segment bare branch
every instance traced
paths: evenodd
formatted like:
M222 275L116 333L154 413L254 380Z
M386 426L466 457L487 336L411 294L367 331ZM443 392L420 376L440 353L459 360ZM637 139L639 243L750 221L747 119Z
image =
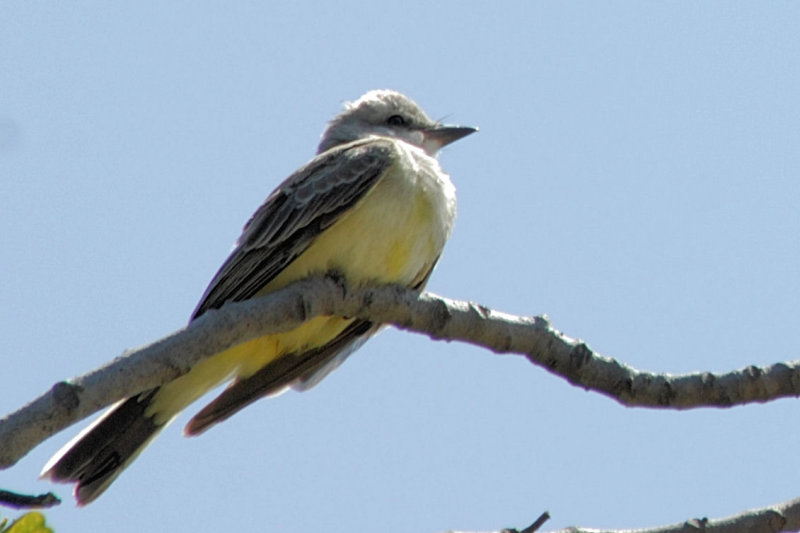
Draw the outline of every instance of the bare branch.
M0 505L6 506L18 509L29 508L48 508L60 504L61 500L54 494L50 492L37 495L28 495L4 490L0 490Z
M458 340L482 346L495 352L524 354L531 362L583 388L604 394L628 406L684 409L707 406L726 407L746 403L767 401L800 394L800 361L782 362L761 369L753 366L723 374L702 373L674 375L643 372L593 352L588 346L553 329L545 317L519 317L502 313L471 303L456 301L395 286L350 289L328 277L301 281L271 295L211 310L185 328L140 349L131 350L98 369L68 381L58 383L34 401L0 420L0 468L11 466L40 442L62 429L119 400L177 378L203 358L265 334L289 330L317 315L336 315L362 318L425 334L437 340ZM738 531L771 532L800 530L800 498L786 503L752 511L722 520L695 519L674 526L635 530L639 533L707 532L722 533ZM598 530L569 528L555 533L603 533ZM546 518L544 514L532 527L538 528Z
M727 407L739 404L767 401L800 394L800 361L778 363L764 368L751 367L723 374L700 373L680 375L658 374L640 371L594 352L585 344L553 329L545 317L519 317L498 312L476 304L448 299L395 286L372 287L350 290L332 278L317 278L299 282L265 297L226 305L220 310L209 311L185 328L142 348L129 351L102 367L71 380L57 383L47 392L26 406L0 420L0 468L9 467L46 438L112 403L179 377L200 360L235 345L272 332L286 331L317 315L355 316L425 334L440 340L459 340L488 348L494 352L523 354L532 362L578 386L607 395L625 405L680 409L708 406Z
M428 293L417 295L409 291L382 287L365 290L363 305L360 309L350 296L342 309L347 313L395 325L399 328L429 334L433 339L458 340L484 347L498 353L524 354L529 361L565 379L574 385L606 395L627 406L680 409L707 407L728 407L800 395L800 360L776 363L763 368L752 366L722 374L705 372L677 375L641 371L592 351L585 343L567 336L551 327L546 317L520 317L498 312L476 304L451 300Z
M534 533L538 531L545 522L550 519L550 515L548 511L543 512L533 523L521 531L520 533Z
M605 530L571 527L549 533L739 533L743 532L754 533L772 533L800 531L800 497L790 501L775 505L746 511L730 517L712 520L706 518L694 519L675 525L633 530Z
M220 310L209 311L185 328L139 349L129 350L102 367L67 381L58 382L48 391L30 403L0 420L0 468L6 468L14 464L34 447L57 432L115 402L170 381L185 373L200 360L238 344L270 332L288 331L312 316L306 313L305 300L313 299L314 291L337 286L332 282L318 279L301 282L263 298L225 306Z
M790 501L758 509L749 510L730 517L713 520L705 518L691 519L679 524L638 529L599 529L576 527L570 527L547 533L743 533L775 533L800 531L800 498ZM519 533L534 531L550 518L549 513L545 512L530 526ZM497 532L483 532L486 533L517 533L516 529L504 529ZM476 532L452 531L448 533L480 533Z

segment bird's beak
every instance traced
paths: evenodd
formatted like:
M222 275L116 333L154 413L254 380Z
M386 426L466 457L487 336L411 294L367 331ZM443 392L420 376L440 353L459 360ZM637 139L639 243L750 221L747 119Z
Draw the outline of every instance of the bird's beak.
M461 126L436 125L424 130L424 143L425 151L432 155L436 153L441 148L466 136L478 131L478 128L473 127Z

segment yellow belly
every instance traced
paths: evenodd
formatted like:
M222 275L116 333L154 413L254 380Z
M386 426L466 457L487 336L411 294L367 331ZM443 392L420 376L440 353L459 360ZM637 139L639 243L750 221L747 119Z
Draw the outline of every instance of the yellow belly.
M441 252L449 232L453 216L453 201L435 184L420 184L415 173L409 174L401 164L394 164L357 205L315 239L312 245L299 256L258 293L263 294L274 291L302 278L334 270L343 275L352 284L373 282L415 284L430 270ZM342 332L352 320L338 317L317 317L290 331L269 335L238 345L198 363L190 372L162 387L146 414L156 417L156 423L165 423L211 388L231 377L247 377L282 355L325 345Z

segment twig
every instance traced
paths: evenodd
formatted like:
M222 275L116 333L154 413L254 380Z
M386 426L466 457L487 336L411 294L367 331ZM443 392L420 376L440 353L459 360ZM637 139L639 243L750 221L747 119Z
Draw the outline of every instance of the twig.
M50 492L38 495L26 495L8 491L0 490L0 505L18 509L29 508L48 508L60 504L61 500L54 494Z
M435 339L464 341L501 353L523 354L532 362L580 387L601 393L629 406L683 409L712 406L725 407L800 395L800 361L784 362L761 368L752 366L723 374L701 373L674 375L643 372L593 352L587 345L552 328L545 317L520 317L494 311L485 307L393 286L348 289L337 280L323 277L302 281L264 297L226 305L221 309L208 312L185 328L148 346L124 354L103 367L68 381L57 383L47 392L26 406L0 420L0 469L11 466L40 442L66 427L119 400L167 382L183 374L200 360L237 344L271 333L289 330L317 315L334 315L365 318L375 322L393 324L402 329L424 333Z

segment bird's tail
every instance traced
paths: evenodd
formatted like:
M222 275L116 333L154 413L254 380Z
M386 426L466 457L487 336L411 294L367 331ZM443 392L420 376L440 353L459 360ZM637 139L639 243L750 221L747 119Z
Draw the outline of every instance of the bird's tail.
M75 494L78 505L85 505L96 499L137 456L169 421L158 423L150 416L145 415L147 409L159 389L154 388L122 401L113 407L66 445L45 465L41 477L50 479L55 482L76 483Z

